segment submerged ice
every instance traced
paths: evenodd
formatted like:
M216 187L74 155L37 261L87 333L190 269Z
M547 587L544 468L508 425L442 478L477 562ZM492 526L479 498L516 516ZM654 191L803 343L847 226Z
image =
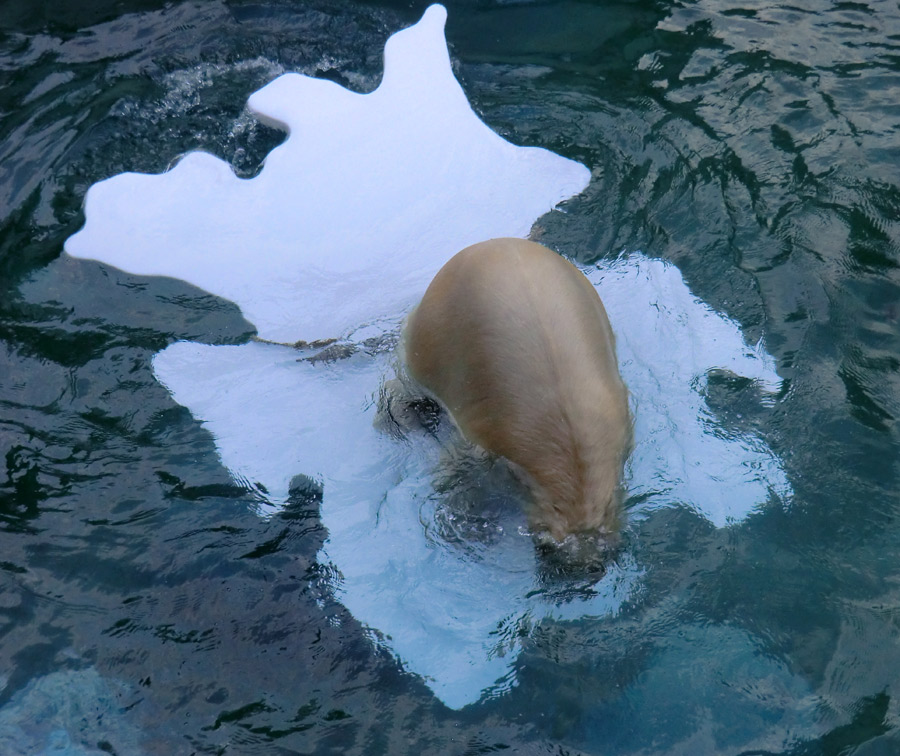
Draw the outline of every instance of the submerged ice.
M384 81L372 94L358 95L330 82L289 73L252 95L249 106L264 120L289 130L288 140L270 154L259 177L241 181L225 163L206 153L191 153L164 175L123 174L91 187L86 201L87 226L65 244L69 255L95 259L135 273L175 276L237 303L264 339L275 341L396 337L403 317L444 262L460 248L491 237L526 235L537 218L587 185L587 168L542 149L517 147L498 137L477 118L453 76L443 35L444 9L433 5L417 25L394 35L386 46ZM335 590L348 609L413 672L422 676L444 703L457 708L514 684L513 662L528 628L545 617L569 619L613 613L640 583L641 571L627 553L603 579L562 597L539 583L532 546L515 508L497 514L492 538L461 546L442 537L443 499L432 479L440 450L429 437L411 437L404 443L377 432L373 424L379 387L393 372L390 354L362 349L330 363L298 360L298 351L270 343L221 346L181 341L155 355L155 375L213 436L221 459L237 480L258 492L262 514L284 504L296 474L315 478L323 487L321 517L330 534L319 560L333 563L342 577ZM637 517L661 506L687 506L719 527L738 521L774 496L788 496L789 486L779 462L761 439L749 433L723 432L704 402L705 381L711 370L728 370L756 381L762 391L778 391L781 382L763 346L748 347L737 324L695 299L674 266L637 253L584 271L601 293L617 334L620 365L635 402L635 447L627 469L629 490L641 501L630 514Z

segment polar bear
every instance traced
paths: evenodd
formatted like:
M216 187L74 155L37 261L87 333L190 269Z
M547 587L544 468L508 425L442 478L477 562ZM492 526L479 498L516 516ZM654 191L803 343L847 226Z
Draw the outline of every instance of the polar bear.
M532 531L539 540L549 537L559 545L572 536L595 535L608 545L614 544L621 525L621 489L623 465L631 445L632 427L627 390L618 370L614 335L599 295L584 275L570 262L537 242L501 237L464 248L443 266L406 322L400 345L408 374L445 409L466 439L490 453L504 457L532 493L526 511Z

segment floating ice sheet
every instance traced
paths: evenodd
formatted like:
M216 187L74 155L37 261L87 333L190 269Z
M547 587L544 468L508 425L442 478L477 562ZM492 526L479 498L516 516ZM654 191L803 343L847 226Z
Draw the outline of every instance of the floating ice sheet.
M91 186L85 201L86 226L64 244L69 255L99 260L135 274L175 276L236 303L265 339L288 342L345 336L360 325L399 315L415 303L437 270L460 248L497 236L525 236L536 218L585 188L590 176L585 166L542 149L517 147L502 139L477 118L453 75L443 34L446 10L434 4L417 25L393 35L386 44L383 82L370 94L353 93L334 82L286 73L250 97L248 105L264 121L289 131L288 140L270 153L259 176L240 180L228 164L207 153L192 152L164 175L122 174Z
M634 404L636 447L630 461L629 494L650 496L649 501L688 506L719 527L740 520L772 498L786 499L791 491L780 462L760 438L752 434L730 433L717 424L704 400L708 374L719 369L754 380L764 393L776 393L782 385L772 358L760 343L752 347L746 344L738 324L714 311L692 295L676 267L636 254L585 272L602 296L617 336L617 356Z
M473 113L451 72L442 30L445 11L432 5L418 25L394 35L386 45L384 82L372 95L353 94L332 83L289 74L254 94L249 104L262 118L290 129L289 140L270 155L259 177L240 181L221 160L194 152L163 176L124 174L92 187L87 197L87 227L67 241L66 251L135 272L179 277L237 303L265 338L282 341L338 336L354 340L398 332L401 319L445 260L465 245L496 236L525 236L538 216L587 185L588 169L544 150L512 146L490 131ZM460 707L514 684L513 667L523 630L544 617L571 618L612 614L640 582L640 571L627 554L601 581L560 592L539 582L530 537L520 533L521 511L511 506L484 521L485 534L447 538L445 499L435 491L433 474L442 449L430 436L413 434L403 442L378 433L373 426L378 389L393 369L390 355L363 351L331 363L299 361L297 351L270 344L215 346L184 342L170 346L154 358L154 373L212 434L223 462L238 480L258 490L263 514L285 503L292 477L300 473L319 480L324 490L321 517L330 534L320 559L334 563L343 578L336 591L349 610L450 706ZM673 266L637 254L586 272L603 295L618 336L620 363L636 405L636 446L629 465L629 487L642 495L642 510L673 504L689 506L719 526L739 519L788 485L777 459L756 436L722 432L704 404L703 387L708 370L724 368L755 379L768 391L780 385L771 360L761 348L747 348L738 327L694 298Z
M260 506L265 510L285 503L292 477L300 472L323 483L322 520L330 535L320 559L334 563L343 577L338 596L355 617L372 629L410 670L422 675L442 701L457 708L514 683L511 677L521 632L545 617L568 618L613 614L639 583L640 571L627 555L599 582L563 599L540 583L530 537L519 531L525 520L506 510L490 523L491 537L462 546L440 536L441 500L433 485L441 449L427 434L413 434L403 443L374 429L380 383L394 374L390 355L360 353L331 363L300 361L294 349L269 345L211 346L181 341L156 355L155 374L212 433L223 461L239 481L267 493ZM702 393L709 370L724 369L756 380L764 391L781 385L770 358L760 347L747 347L738 326L692 296L675 266L635 254L587 272L603 297L616 334L621 371L636 403L635 446L629 461L629 492L642 500L629 514L637 517L662 506L686 505L719 526L740 520L775 493L786 497L790 489L777 458L753 435L723 434L705 406Z

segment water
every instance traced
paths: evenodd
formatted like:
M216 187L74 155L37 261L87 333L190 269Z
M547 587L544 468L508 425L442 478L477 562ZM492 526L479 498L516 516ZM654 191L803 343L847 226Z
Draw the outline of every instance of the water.
M838 3L786 8L759 4L449 4L447 34L457 74L474 108L494 130L516 144L542 146L593 168L589 190L540 222L544 242L574 250L584 266L635 250L675 263L696 296L739 323L749 344L762 337L784 384L771 401L761 401L758 385L723 372L708 376L704 402L724 433L755 434L779 457L793 494L731 527L717 528L688 507L663 507L633 522L628 552L641 572L640 586L614 615L539 621L523 642L509 690L460 710L450 710L340 603L333 568L319 559L324 532L315 489L297 489L281 514L260 519L255 494L235 484L220 461L211 438L153 377L151 356L179 337L235 345L252 329L235 307L178 281L136 277L60 256L63 241L82 226L81 203L88 185L126 170L161 171L188 149L206 148L249 178L283 135L260 125L242 109L248 95L286 69L317 75L364 92L377 85L387 35L418 20L425 6L270 3L48 6L7 3L0 19L0 225L1 451L7 467L0 481L0 738L3 753L488 753L894 753L897 749L900 612L897 472L898 346L898 58L900 15L895 4Z

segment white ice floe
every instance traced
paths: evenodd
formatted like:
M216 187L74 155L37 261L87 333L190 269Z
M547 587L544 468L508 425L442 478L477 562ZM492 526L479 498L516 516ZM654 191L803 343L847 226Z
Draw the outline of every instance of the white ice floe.
M653 494L644 503L679 504L693 509L719 527L740 520L770 498L785 499L791 490L779 460L757 435L728 432L719 426L704 401L708 375L717 369L755 380L762 391L771 395L782 387L773 360L761 343L748 347L736 322L716 312L691 294L676 266L635 254L585 272L601 294L617 336L617 352L622 373L631 393L634 406L636 448L629 461L629 491L632 496Z
M414 303L441 265L462 247L492 237L526 235L535 219L586 187L590 172L582 165L542 149L517 147L502 139L477 118L452 72L443 33L446 10L432 5L417 25L392 36L386 44L383 83L370 94L356 94L332 82L292 73L281 76L250 97L249 106L262 120L288 129L289 138L269 155L259 176L240 180L228 164L209 154L193 151L163 175L124 173L92 186L86 195L86 226L64 244L69 255L99 260L132 273L180 278L236 303L265 339L290 342L343 336L361 325L399 315Z
M283 341L397 333L401 319L445 260L470 243L497 236L525 236L537 217L584 188L590 175L585 167L541 149L515 147L492 132L476 117L452 74L443 35L444 9L433 5L417 25L394 35L386 45L384 82L373 94L356 95L333 83L291 74L279 78L251 97L250 106L261 118L289 129L288 141L272 152L258 178L239 180L226 164L207 154L193 152L162 176L125 174L93 186L87 197L85 229L67 240L66 251L137 273L175 276L236 302L265 339ZM320 482L324 492L321 517L330 534L319 559L335 564L342 577L336 593L351 612L449 706L460 707L515 684L513 664L529 626L547 616L568 619L612 614L638 586L641 572L627 554L601 581L561 594L538 580L531 538L520 533L521 515L514 506L483 525L491 532L470 541L443 537L444 499L432 485L440 447L425 433L399 442L373 428L379 387L393 370L390 355L361 352L330 363L299 361L297 351L265 343L220 347L182 341L155 355L154 373L212 434L222 460L237 480L257 489L264 515L285 504L292 478L301 473ZM635 515L660 506L687 505L719 526L740 520L774 493L785 495L790 490L778 460L758 437L719 429L702 396L711 369L727 369L756 380L765 392L781 385L770 358L761 347L748 348L737 325L692 297L676 267L635 254L586 271L605 300L619 340L619 358L636 407L636 443L629 466L629 486L643 501Z

